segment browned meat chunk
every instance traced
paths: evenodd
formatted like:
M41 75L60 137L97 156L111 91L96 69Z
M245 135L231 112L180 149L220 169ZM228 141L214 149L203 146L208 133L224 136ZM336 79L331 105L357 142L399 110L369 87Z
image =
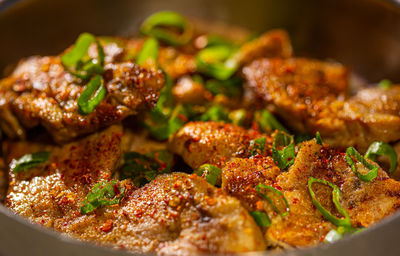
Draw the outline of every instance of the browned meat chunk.
M251 159L245 158L236 158L226 164L222 171L222 184L221 188L230 195L239 199L244 207L250 211L264 210L270 213L274 213L270 206L256 191L256 185L261 184L272 185L275 181L276 177L282 172L273 162L273 158L258 156Z
M378 96L383 106L386 100L393 106L387 107L365 107L372 104L362 91L355 99L346 99L348 83L348 70L340 64L306 59L261 59L246 67L243 71L248 81L248 85L253 88L257 95L263 98L265 102L274 106L278 115L284 120L287 125L295 131L313 133L319 131L326 142L337 147L357 146L363 152L373 141L382 140L388 142L400 139L400 116L394 113L398 105L392 105L398 97L392 96L388 99ZM381 94L395 94L398 89L394 89Z
M217 122L192 122L187 124L171 137L169 141L169 147L172 152L181 156L186 163L194 169L206 163L215 165L222 168L228 160L235 157L243 157L247 155L249 146L251 140L262 137L266 138L265 152L270 152L272 143L272 139L255 131L249 131L235 125Z
M135 114L142 109L153 107L157 101L160 90L164 83L163 75L158 71L150 71L139 67L131 62L125 62L116 64L112 63L106 64L103 76L107 94L106 98L101 102L93 112L86 116L79 114L77 100L85 86L75 83L72 75L65 71L58 57L32 57L21 62L12 75L0 82L0 124L9 137L24 137L24 127L30 128L40 124L44 126L58 142L63 142L74 138L79 135L90 133L119 121L130 115Z
M241 252L265 249L262 233L254 222L252 218L236 199L226 196L219 190L211 186L204 180L196 176L189 176L180 172L166 175L158 176L155 180L143 187L134 191L125 199L121 206L99 211L95 215L85 216L70 222L65 232L85 240L89 240L104 244L140 252L155 251L159 254L188 255L195 255L203 253ZM108 222L112 223L112 229L107 232L99 232L97 228Z
M82 140L59 147L49 146L34 144L31 145L26 142L19 142L8 146L9 150L6 157L9 161L14 158L17 159L27 153L51 150L49 161L35 168L19 173L9 172L9 188L6 200L5 205L21 215L28 218L32 221L50 227L59 228L65 220L78 217L80 211L79 207L83 199L94 185L99 182L109 180L120 158L120 144L122 133L121 127L117 126L112 126L104 131L90 136Z
M333 224L324 218L320 211L314 207L307 185L308 179L312 177L328 181L340 188L340 205L348 212L353 227L367 227L374 224L389 215L394 213L400 206L400 183L388 177L385 171L379 168L377 178L370 182L361 181L346 162L345 155L328 147L322 147L314 141L303 143L293 166L286 172L277 177L275 187L280 189L290 204L290 212L288 216L282 218L277 216L272 219L273 224L267 231L266 235L269 242L292 246L310 246L320 243L331 229L336 228ZM321 204L338 217L342 217L337 212L332 201L332 191L330 187L316 182L311 186ZM366 173L370 170L358 162L357 167L359 172Z
M121 155L121 128L113 126L103 132L89 136L85 139L59 147L32 144L30 148L22 143L11 143L8 147L8 159L17 158L24 153L41 150L53 150L48 162L37 167L17 174L10 172L10 186L5 204L14 211L36 223L55 229L73 237L113 247L142 252L156 252L160 254L191 255L203 253L238 252L264 250L265 244L261 231L252 218L236 199L225 195L222 191L213 187L200 177L177 173L160 176L152 182L135 191L128 181L125 185L125 196L120 205L115 205L99 209L94 213L82 215L80 209L83 200L91 188L100 181L109 181Z

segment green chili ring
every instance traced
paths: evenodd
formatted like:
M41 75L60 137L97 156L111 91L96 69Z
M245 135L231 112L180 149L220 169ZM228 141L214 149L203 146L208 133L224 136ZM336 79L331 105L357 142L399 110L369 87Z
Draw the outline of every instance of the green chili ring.
M94 110L106 96L106 89L103 83L102 78L100 75L96 75L87 85L85 89L82 91L80 96L78 99L78 104L79 112L83 115L87 115L93 112Z
M271 186L266 185L262 184L258 184L256 187L257 192L269 202L274 210L276 212L283 217L287 216L288 215L290 210L288 201L287 200L284 196L282 192ZM282 198L285 204L286 208L284 213L281 213L281 212L275 205L270 197L265 194L261 192L261 188L266 189L268 189Z
M346 151L346 160L347 162L350 166L352 170L359 178L361 180L365 182L370 182L376 178L378 173L378 167L367 162L365 158L363 158L359 152L353 147L349 147ZM361 174L357 169L353 160L351 156L355 156L358 161L359 161L370 170L367 174Z
M177 13L170 11L164 11L153 14L149 17L142 23L141 30L141 34L152 36L162 41L174 46L178 46L183 45L187 43L191 40L193 33L193 28L189 22L184 17ZM168 27L167 26L178 28L184 31L179 35L170 32L163 28L157 28L160 26Z
M377 156L384 156L384 155L388 156L389 160L390 160L390 166L389 173L391 174L397 169L398 163L398 159L397 154L393 147L388 144L384 142L373 142L369 147L366 154L365 153L365 158L375 161Z
M317 179L313 177L310 177L308 181L308 189L312 199L312 201L316 208L321 212L324 217L332 223L337 226L342 226L347 228L351 228L351 223L350 218L346 210L341 206L339 201L340 199L340 191L338 187L330 182L325 180ZM316 196L313 190L312 189L312 184L315 183L322 183L322 184L330 186L333 190L332 191L332 200L335 206L338 211L344 218L338 218L332 214L325 208L322 205L316 198Z

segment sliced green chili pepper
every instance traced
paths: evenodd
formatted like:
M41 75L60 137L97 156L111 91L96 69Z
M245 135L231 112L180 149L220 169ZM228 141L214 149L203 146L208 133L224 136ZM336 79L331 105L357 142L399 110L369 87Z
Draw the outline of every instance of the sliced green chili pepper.
M361 180L365 182L370 182L376 178L378 173L378 167L375 165L368 163L354 147L348 147L346 151L346 160L347 162L350 166L352 170L359 178ZM359 161L366 167L370 170L367 174L364 175L359 172L358 171L356 166L351 156L355 156L358 161Z
M87 115L93 112L94 110L106 96L106 89L103 83L102 78L100 75L96 75L86 86L86 87L81 93L80 97L78 98L78 102L79 112L83 115Z
M144 21L141 27L141 32L145 35L152 36L162 41L171 45L177 46L186 44L190 41L192 37L193 31L191 24L184 17L179 14L175 12L169 11L161 11L150 16ZM181 33L175 33L169 28L181 30Z
M332 223L337 226L342 226L347 228L351 228L351 223L350 218L347 212L340 204L340 191L338 187L330 182L325 180L317 179L311 176L308 180L308 189L312 199L312 201L316 208L321 212L324 217ZM332 189L332 200L337 210L344 218L338 218L332 214L325 208L322 205L316 198L316 196L313 190L312 189L312 184L315 183L322 183L322 184L330 186Z
M144 43L141 50L138 55L137 60L136 59L137 64L142 65L146 63L150 60L154 66L157 62L158 54L159 47L158 42L155 38L148 38Z
M270 227L271 225L271 221L267 214L265 212L261 211L251 211L250 214L254 219L258 226L263 227Z
M17 160L13 159L10 164L10 168L12 172L17 173L21 172L26 170L37 166L47 161L50 155L50 152L36 152L38 153L27 154L23 156Z
M262 184L258 184L256 187L257 192L269 202L276 213L277 213L283 217L287 216L288 215L290 210L289 205L287 200L282 193L282 192L271 186L266 185ZM281 213L281 212L278 208L273 202L272 200L268 195L261 192L261 189L266 189L270 190L277 195L282 198L285 204L286 208L284 213Z
M195 174L201 177L206 179L208 183L209 183L214 186L217 182L221 175L221 169L213 165L209 164L204 164L194 171Z
M319 132L317 130L316 134L316 138L315 136L317 144L321 145L322 147L322 139Z
M198 71L205 74L216 78L220 80L226 80L230 78L236 71L238 67L235 62L230 62L229 57L233 54L233 50L231 47L220 45L213 46L204 49L198 52L196 56L196 60Z
M269 132L273 130L277 130L282 131L286 133L289 133L287 129L268 111L264 109L265 110L259 111L258 110L255 114L255 120L263 132Z
M94 36L88 33L82 33L78 38L75 44L72 49L61 56L61 61L66 70L75 76L85 80L90 78L94 74L102 74L104 69L103 67L104 65L105 55L102 47L98 41L96 40ZM90 58L88 55L88 49L92 43L96 43L98 56L97 59Z
M386 156L389 158L390 162L390 166L389 173L392 174L397 168L398 163L398 159L396 151L394 150L392 146L384 142L373 142L369 147L365 156L365 158L370 159L373 161L376 161L377 156Z
M274 161L274 162L280 169L284 170L288 168L292 165L293 165L295 158L295 146L294 142L293 137L286 134L282 132L280 132L275 136L272 149L272 157ZM283 149L278 151L277 147L282 145Z

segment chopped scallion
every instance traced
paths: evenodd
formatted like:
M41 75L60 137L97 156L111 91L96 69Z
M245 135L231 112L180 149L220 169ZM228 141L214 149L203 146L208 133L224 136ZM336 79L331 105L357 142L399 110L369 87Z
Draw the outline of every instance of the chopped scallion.
M385 90L389 89L393 85L391 81L387 79L383 79L385 80L381 80L378 84L378 88L379 86L380 88Z
M266 142L266 138L265 137L261 137L250 141L249 149L250 153L250 157L252 157L256 155L262 155L263 151L264 151Z
M158 41L154 38L148 38L144 43L141 50L138 55L136 62L137 64L142 65L148 66L155 67L157 62L159 45L158 46Z
M397 169L398 163L398 159L396 151L394 150L392 146L384 142L373 142L369 147L366 154L365 153L365 158L370 159L373 161L376 161L377 156L386 156L388 157L390 162L390 166L389 173L392 174Z
M250 214L254 219L258 226L263 227L270 227L271 225L271 221L267 214L265 212L261 211L251 211Z
M353 172L357 175L359 179L365 182L370 182L376 178L378 173L378 167L375 165L368 163L366 159L362 157L360 153L353 147L349 147L346 151L346 160L347 162L350 166ZM359 161L366 167L370 170L367 174L361 174L357 169L356 165L351 157L354 156Z
M255 119L260 128L263 132L270 132L274 130L277 130L282 131L286 133L289 133L287 129L268 111L264 109L265 110L255 112Z
M204 164L194 171L195 174L201 177L206 179L208 183L209 183L214 186L215 186L217 182L220 178L221 174L221 169L213 165L209 164Z
M175 12L169 11L162 11L154 14L148 17L143 23L141 27L141 32L145 35L152 36L162 41L171 45L177 46L186 44L190 41L192 37L193 31L191 24L184 17L179 14ZM173 30L179 30L178 32L174 32Z
M106 95L106 89L103 82L102 78L100 75L96 75L86 86L86 87L81 93L80 97L78 98L78 102L79 112L83 115L87 115L93 112L95 109L105 97Z
M50 152L36 152L38 153L27 154L23 156L17 160L13 159L10 164L10 170L15 173L18 173L37 166L47 161L50 155Z
M290 136L282 132L280 132L275 135L272 150L272 155L274 162L280 169L284 170L288 169L291 165L293 165L295 158L295 146L293 138L293 136ZM279 150L278 147L283 147L283 149Z

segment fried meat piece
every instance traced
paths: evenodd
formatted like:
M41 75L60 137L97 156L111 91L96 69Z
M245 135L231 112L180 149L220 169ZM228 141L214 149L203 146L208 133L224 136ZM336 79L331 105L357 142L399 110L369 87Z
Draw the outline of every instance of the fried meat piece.
M397 96L384 97L381 95L395 94L399 89L393 89L386 92L379 92L374 100L365 96L369 91L359 92L358 96L349 99L347 94L348 86L348 69L337 63L331 63L308 59L259 59L243 69L243 71L249 85L266 104L272 104L280 117L289 127L298 132L312 134L319 131L326 142L336 147L356 146L360 150L364 152L373 141L382 140L388 142L400 140L400 119L399 114L394 112L398 109ZM371 107L373 101L378 99L380 107ZM381 107L387 103L393 106Z
M188 165L194 169L206 163L215 165L222 168L228 160L235 157L245 157L248 153L250 141L264 136L266 139L265 153L270 152L272 143L272 138L255 131L248 131L241 127L235 125L218 122L190 122L183 127L176 133L172 135L169 141L169 149L174 153L181 156Z
M93 112L86 116L79 114L77 100L85 87L75 82L74 77L63 68L59 57L31 57L21 62L11 76L0 81L0 125L9 137L25 138L25 128L31 128L40 124L46 128L57 142L63 142L68 141L80 135L87 134L120 121L129 115L135 114L140 110L153 107L158 99L159 91L164 83L164 77L160 71L152 71L144 69L130 62L114 63L106 64L103 76L107 94L105 98L96 108Z
M52 151L47 162L37 167L19 173L9 172L9 187L5 205L10 208L18 214L44 226L56 228L63 225L64 220L75 218L80 215L80 203L94 185L101 181L106 181L110 179L114 170L117 166L121 154L120 143L123 129L119 126L113 126L99 133L94 134L75 142L60 147L22 142L10 143L7 155L8 163L12 159L17 159L25 154L42 151Z
M307 184L310 177L328 181L340 188L340 205L348 212L353 227L367 227L376 223L389 215L393 214L400 206L400 183L388 177L385 171L379 168L377 177L371 182L361 181L356 174L352 171L345 158L345 154L326 146L320 146L314 140L303 143L294 164L288 171L278 176L274 186L280 189L290 204L290 212L288 216L282 218L278 216L272 219L273 224L267 231L266 236L270 244L274 243L283 245L296 247L311 246L322 242L325 236L331 229L336 228L332 223L325 219L319 210L313 205ZM312 188L319 202L338 217L342 217L336 210L332 200L332 191L330 187L319 183L313 183ZM356 165L359 172L365 174L370 170L358 161Z
M140 189L133 191L124 199L122 205L96 211L96 215L89 215L70 221L67 229L60 227L73 236L98 243L119 248L123 248L137 252L156 252L163 255L195 255L203 253L243 252L248 251L265 250L265 245L262 233L246 210L241 206L239 201L231 197L225 195L219 190L211 186L204 180L194 175L190 176L181 172L159 176L154 180ZM107 222L113 224L106 231L100 232L97 227L103 227Z

